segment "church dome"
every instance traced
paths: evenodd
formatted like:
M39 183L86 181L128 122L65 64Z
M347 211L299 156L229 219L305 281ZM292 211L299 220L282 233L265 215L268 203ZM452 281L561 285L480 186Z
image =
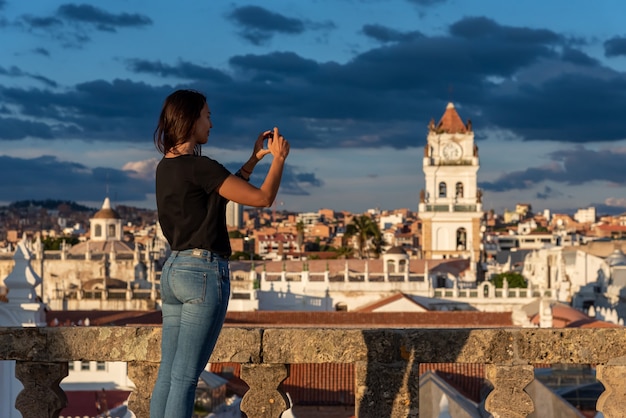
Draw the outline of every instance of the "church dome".
M615 249L605 260L609 266L619 266L626 265L626 255L619 249Z
M111 208L110 199L106 197L103 204L102 208L93 216L93 219L121 219L120 215L116 211Z

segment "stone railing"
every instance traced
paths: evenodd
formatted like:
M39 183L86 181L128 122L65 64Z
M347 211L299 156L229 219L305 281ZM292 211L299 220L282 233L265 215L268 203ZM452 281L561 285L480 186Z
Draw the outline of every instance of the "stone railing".
M485 408L495 417L525 417L534 410L533 402L524 389L534 380L533 364L596 364L597 379L606 387L596 406L607 418L623 417L626 405L626 331L622 328L574 329L435 329L273 328L225 327L210 361L242 363L241 378L251 387L242 400L241 409L250 418L278 418L287 407L286 397L279 388L280 383L289 375L289 364L310 363L353 363L355 368L355 414L357 418L419 417L419 388L417 372L419 363L485 363L486 377L494 387L486 400ZM129 408L140 418L148 417L150 394L155 381L159 358L160 327L57 327L53 328L0 328L0 360L16 360L16 376L25 387L18 397L15 405L25 418L57 417L67 400L58 383L68 374L67 362L74 360L99 361L127 361L128 375L137 387L129 401Z

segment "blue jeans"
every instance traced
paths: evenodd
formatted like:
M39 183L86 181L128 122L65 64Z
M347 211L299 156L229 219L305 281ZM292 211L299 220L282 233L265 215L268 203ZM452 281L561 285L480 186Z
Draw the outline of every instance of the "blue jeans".
M229 268L228 260L205 250L173 251L163 267L161 281L162 316L163 320L162 333L161 360L159 371L150 404L150 418L187 418L192 416L197 382L211 355L225 319L230 293Z

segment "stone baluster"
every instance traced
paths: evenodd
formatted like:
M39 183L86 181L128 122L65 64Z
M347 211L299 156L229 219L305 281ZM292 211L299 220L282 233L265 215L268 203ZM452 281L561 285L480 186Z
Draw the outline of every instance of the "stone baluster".
M66 362L58 363L50 363L23 361L16 361L15 373L16 377L22 384L24 388L17 396L15 406L21 413L24 418L57 418L62 410L68 403L67 398L65 394L58 384L68 375L68 365Z
M355 390L355 417L360 418L403 417L419 417L419 364L411 360L405 362L381 363L373 361L363 362L355 362L356 385Z
M282 390L279 389L279 385L289 376L289 369L287 365L281 364L241 364L241 378L248 384L249 389L244 396L241 402L241 410L248 418L279 418L283 412L290 407L288 399Z
M622 364L618 365L613 365L598 365L596 368L596 378L602 383L605 388L605 392L598 398L596 409L603 414L604 418L612 418L623 417L626 410L626 386L624 383L626 376L626 365Z
M138 417L149 417L150 402L152 391L156 382L158 373L159 363L138 361L127 362L128 370L128 376L135 384L135 389L129 399L129 409Z
M489 364L485 366L486 376L494 388L486 398L485 409L489 412L496 418L522 418L527 416L534 411L534 406L531 398L524 390L534 379L534 370L532 366L526 365L509 366Z

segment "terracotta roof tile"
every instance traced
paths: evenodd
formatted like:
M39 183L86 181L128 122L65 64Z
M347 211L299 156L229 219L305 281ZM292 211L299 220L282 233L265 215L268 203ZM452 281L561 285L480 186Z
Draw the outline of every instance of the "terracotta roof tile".
M471 130L471 127L465 125L454 107L453 103L449 103L441 119L437 125L436 128L437 131L441 131L449 133L466 133Z

